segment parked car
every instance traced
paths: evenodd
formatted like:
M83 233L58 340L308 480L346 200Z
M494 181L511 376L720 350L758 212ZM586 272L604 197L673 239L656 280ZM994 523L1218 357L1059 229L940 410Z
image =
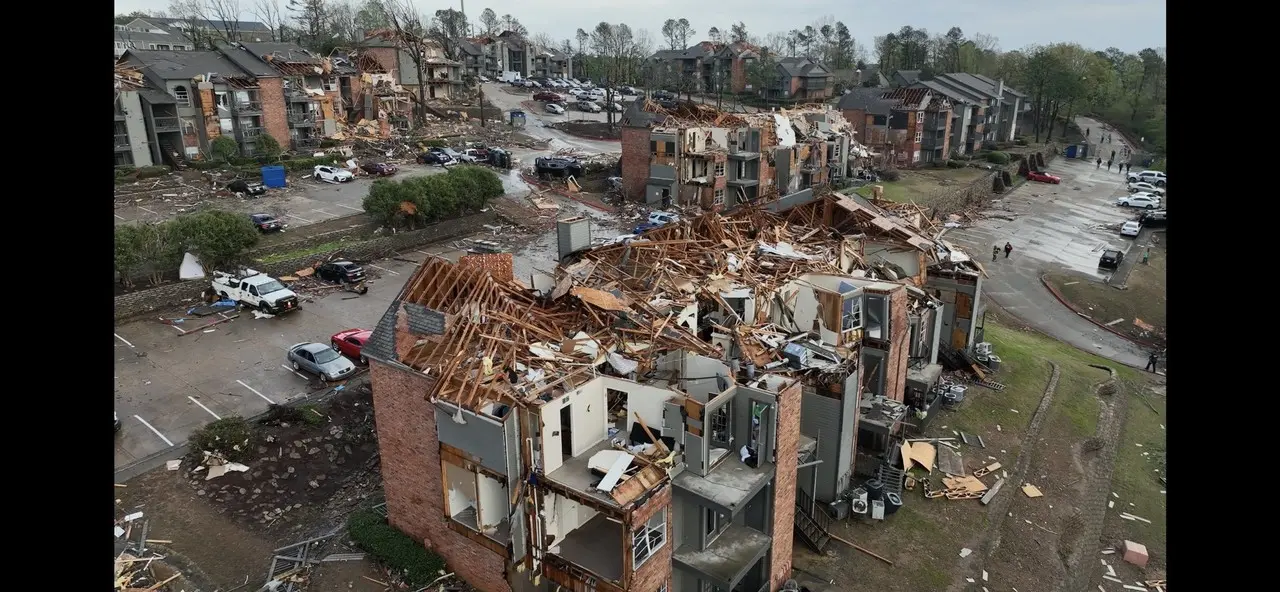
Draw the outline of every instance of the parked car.
M1060 184L1061 178L1057 176L1035 171L1030 171L1027 176L1027 180L1032 181L1054 184Z
M250 214L250 219L258 230L263 233L278 232L284 229L286 225L272 215L263 213Z
M434 147L429 150L439 155L447 156L455 162L461 162L461 154L449 147Z
M540 101L557 103L566 101L559 93L547 91L542 91L534 93L533 98L536 101Z
M582 164L577 160L572 158L554 157L539 157L535 159L535 173L541 177L549 176L562 177L569 175L575 176L581 176L583 172Z
M334 166L319 165L314 168L313 177L318 180L336 183L348 182L353 180L354 176L350 171Z
M664 90L656 90L651 93L651 98L655 100L673 100L677 98L674 93Z
M305 371L316 375L324 382L341 380L351 376L356 368L352 362L340 354L338 350L319 343L305 342L292 345L288 349L286 359L295 371Z
M602 109L599 104L589 100L578 100L577 105L578 109L585 112L594 113L598 113L602 111Z
M592 101L599 102L604 101L606 97L606 93L602 90L597 88L596 89L589 90L585 97Z
M358 360L360 364L368 364L367 360L361 353L364 346L373 332L371 330L361 329L348 329L334 334L331 338L331 346L342 354L350 358Z
M665 109L676 109L679 105L679 101L675 99L659 99L655 101L659 106Z
M633 234L640 235L647 231L658 228L662 225L646 222L638 225L633 229Z
M320 264L316 269L316 275L326 281L338 283L356 283L366 280L366 275L362 267L348 260L336 260Z
M299 309L299 297L278 280L270 276L251 270L246 270L243 277L224 272L215 272L211 284L211 290L222 299L229 299L270 314L278 314Z
M1131 193L1143 192L1150 193L1161 196L1165 195L1165 191L1148 182L1130 182L1128 185L1128 191Z
M423 164L447 166L456 164L450 156L444 154L431 151L420 153L415 160L419 164Z
M581 97L586 95L587 91L577 87L573 87L567 93L575 97Z
M380 162L363 164L360 168L367 173L379 176L389 176L394 174L399 170L396 166L391 164Z
M633 87L629 86L622 86L617 89L617 93L627 96L633 96L639 94L639 91Z
M545 112L553 114L562 115L566 113L565 109L560 105L556 103L547 103L545 106Z
M490 78L484 75L481 75L477 78L483 83L487 83L492 82Z
M483 159L478 159L467 150L464 150L460 152L455 152L457 161L464 164L474 164L478 162L483 162Z
M1117 269L1123 260L1124 254L1123 252L1116 250L1105 250L1101 256L1097 267L1104 268Z
M649 224L664 225L670 223L679 222L680 218L678 214L666 212L656 211L650 213L647 220Z
M261 195L266 193L266 186L260 182L252 182L241 179L237 179L232 181L227 185L227 189L235 193L246 195L251 197Z
M1139 208L1154 209L1160 206L1160 201L1155 197L1142 194L1123 196L1116 201L1116 205L1124 207L1134 207Z
M1125 222L1120 229L1120 235L1123 236L1137 237L1141 230L1141 223L1138 221L1131 220Z
M1144 182L1149 183L1158 187L1165 187L1167 184L1167 174L1162 171L1146 170L1135 173L1131 172L1127 174L1127 179L1129 183L1138 182Z
M1148 211L1143 213L1139 220L1143 226L1157 228L1162 228L1167 226L1167 210L1160 210Z

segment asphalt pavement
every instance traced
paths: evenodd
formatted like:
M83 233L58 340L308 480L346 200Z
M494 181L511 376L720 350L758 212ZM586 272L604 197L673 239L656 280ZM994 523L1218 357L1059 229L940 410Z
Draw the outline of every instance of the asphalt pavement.
M526 125L523 132L536 139L547 140L551 151L567 148L573 148L589 154L608 153L621 153L620 141L595 141L576 137L546 126L554 123L566 121L565 116L549 114L539 110L527 110L520 104L524 101L532 100L532 94L512 94L505 91L500 83L483 84L485 98L504 113L517 109L524 110L526 114ZM569 110L575 119L577 114L590 115L579 111Z
M1112 273L1097 266L1102 250L1117 249L1128 253L1135 241L1119 235L1117 225L1137 214L1136 210L1114 206L1115 198L1126 193L1123 175L1096 168L1094 164L1060 157L1050 164L1047 172L1062 177L1061 185L1027 182L991 203L990 208L981 212L983 217L970 227L951 229L943 237L961 246L984 265L990 277L984 281L984 294L1034 328L1081 349L1139 369L1145 364L1146 354L1139 346L1103 329L1061 304L1040 281L1046 272L1076 272L1099 281L1110 281ZM1008 241L1015 248L1007 260L1002 252L994 262L988 258L993 246L1002 247Z

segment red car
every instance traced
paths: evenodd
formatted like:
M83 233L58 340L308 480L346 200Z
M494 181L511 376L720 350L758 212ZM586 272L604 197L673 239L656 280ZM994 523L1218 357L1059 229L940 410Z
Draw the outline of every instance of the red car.
M371 175L384 176L389 176L395 174L398 170L396 166L388 163L376 162L378 163L371 163L363 164L360 168Z
M533 98L535 101L539 101L561 103L565 102L564 98L556 92L545 91L534 93Z
M1032 171L1027 174L1027 180L1053 184L1058 184L1062 181L1060 177L1041 172Z
M371 330L357 329L348 329L335 334L331 338L331 343L332 347L344 355L357 360L362 364L368 364L367 360L362 354L362 349L369 339L372 332Z

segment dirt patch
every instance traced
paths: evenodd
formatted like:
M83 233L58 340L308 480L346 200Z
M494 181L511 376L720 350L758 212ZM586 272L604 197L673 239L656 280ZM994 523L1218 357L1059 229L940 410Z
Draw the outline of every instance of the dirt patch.
M560 122L550 125L555 129L562 131L572 136L595 140L621 140L621 124L615 124L611 130L608 123L604 122L579 120L579 121Z
M1140 244L1131 250L1126 265L1133 265L1122 290L1078 274L1047 274L1045 279L1077 310L1097 322L1105 324L1117 320L1110 328L1122 334L1144 342L1159 342L1164 334L1166 319L1166 241L1164 233L1156 233L1150 249L1149 263L1145 265L1141 262L1143 250ZM1149 330L1135 323L1135 318L1155 329Z
M291 530L295 524L306 524L318 508L324 508L326 502L339 501L350 480L377 482L377 447L373 416L371 391L350 383L346 389L324 402L294 407L279 407L258 423L255 432L255 451L246 471L234 472L209 480L198 463L203 453L197 450L183 462L183 471L189 486L198 497L207 499L223 513L256 530L273 533Z

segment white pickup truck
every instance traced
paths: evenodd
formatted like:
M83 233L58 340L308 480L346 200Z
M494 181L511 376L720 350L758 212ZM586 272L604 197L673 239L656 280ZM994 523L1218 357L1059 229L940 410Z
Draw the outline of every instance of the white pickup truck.
M242 277L223 272L215 272L212 282L212 288L222 299L232 299L249 307L256 308L270 314L277 314L299 309L299 300L296 294L275 278L252 270L246 270Z

